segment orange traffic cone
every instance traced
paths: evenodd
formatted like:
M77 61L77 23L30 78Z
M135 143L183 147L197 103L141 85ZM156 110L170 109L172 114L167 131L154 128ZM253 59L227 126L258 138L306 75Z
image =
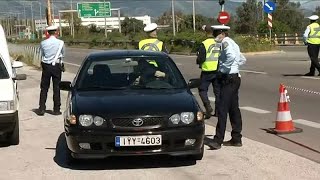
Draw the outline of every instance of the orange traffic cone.
M293 123L290 111L289 102L289 96L287 95L287 91L284 85L282 84L280 84L279 93L280 91L280 99L278 105L278 109L276 119L276 123L275 128L273 128L269 129L270 132L276 134L281 134L298 133L302 132L302 129L298 128L295 128Z

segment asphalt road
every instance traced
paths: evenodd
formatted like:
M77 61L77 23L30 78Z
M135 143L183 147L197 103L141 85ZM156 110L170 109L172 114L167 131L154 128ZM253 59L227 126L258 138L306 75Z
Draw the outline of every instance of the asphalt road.
M310 78L301 76L309 71L310 62L306 51L306 47L289 47L285 46L280 48L283 52L271 54L246 54L247 60L246 65L242 67L241 76L242 74L242 82L240 92L240 103L243 120L244 121L243 134L246 137L299 155L320 163L320 142L318 139L320 136L320 119L318 114L320 102L320 77L315 76ZM302 133L282 135L277 136L267 133L264 129L275 127L274 121L276 120L277 106L279 99L279 86L282 82L287 88L291 101L290 103L291 113L295 126L303 129ZM195 56L174 55L170 55L174 60L183 74L186 80L199 77L200 73L200 69L195 64ZM67 70L75 73L85 57L88 53L102 50L84 49L68 48L65 60ZM217 121L215 117L207 120L208 124L215 125ZM209 94L213 101L214 97L211 89ZM196 88L193 93L197 94ZM214 101L211 103L214 107ZM214 134L214 131L210 133Z
M41 75L41 71L29 66L25 66L17 72L27 74L28 79L25 81L20 81L18 87L20 91L19 97L19 104L20 144L16 146L8 146L0 143L0 180L7 180L12 179L16 180L25 179L39 180L82 179L98 180L105 179L155 180L162 179L169 180L173 179L177 180L230 179L265 179L269 180L290 179L298 180L303 179L318 180L320 176L320 164L286 151L243 137L244 146L240 147L230 147L224 146L218 150L210 150L205 146L204 158L200 161L193 161L187 158L174 158L166 156L144 156L122 157L112 157L102 160L95 160L81 161L72 165L67 165L65 159L66 144L64 134L63 115L53 116L51 111L53 107L52 94L52 88L48 91L47 110L45 116L39 116L33 111L38 108L39 88ZM61 90L62 106L60 110L65 111L65 103L68 92ZM72 81L75 76L74 73L64 72L62 80ZM206 124L206 140L211 137L214 127ZM244 113L244 116L247 122L251 121L252 117ZM226 132L226 138L230 139L230 133ZM248 124L246 123L246 131L248 131Z

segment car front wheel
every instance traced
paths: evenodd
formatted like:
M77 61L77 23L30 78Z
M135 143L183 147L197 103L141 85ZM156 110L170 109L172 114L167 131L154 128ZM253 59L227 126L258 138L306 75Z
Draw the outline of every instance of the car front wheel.
M14 129L10 134L8 138L8 143L9 141L10 145L18 145L20 141L19 136L19 123L18 112L15 117L15 121L16 123Z

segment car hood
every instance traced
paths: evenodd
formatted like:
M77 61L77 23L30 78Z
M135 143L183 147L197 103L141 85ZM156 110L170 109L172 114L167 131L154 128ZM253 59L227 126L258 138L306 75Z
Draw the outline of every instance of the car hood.
M75 96L75 100L77 112L82 114L86 113L91 114L103 114L109 116L127 116L138 115L167 115L171 113L188 112L192 112L197 111L197 105L194 97L191 92L189 92L186 90L149 90L144 92L138 91L119 91L97 91L77 92Z

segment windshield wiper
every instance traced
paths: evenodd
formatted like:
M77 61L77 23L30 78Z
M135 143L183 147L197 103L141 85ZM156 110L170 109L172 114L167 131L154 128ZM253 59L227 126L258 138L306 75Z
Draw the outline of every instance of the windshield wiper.
M91 86L89 87L85 87L77 89L80 90L122 90L128 88L126 87L119 87L105 86Z

